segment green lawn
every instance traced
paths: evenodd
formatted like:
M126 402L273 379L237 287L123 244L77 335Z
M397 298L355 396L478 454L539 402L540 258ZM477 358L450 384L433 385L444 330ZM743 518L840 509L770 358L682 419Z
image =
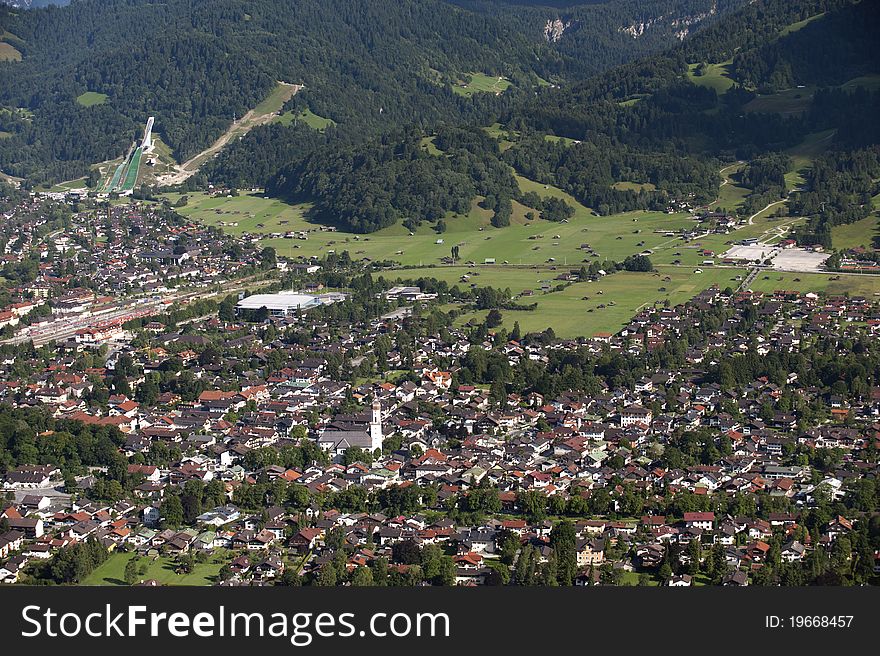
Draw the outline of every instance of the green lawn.
M278 117L272 121L287 126L293 125L294 121L301 122L316 130L322 131L335 123L332 119L326 118L313 113L309 108L298 112L288 111Z
M637 586L639 581L640 573L633 571L622 571L620 581L622 586ZM649 572L650 580L648 584L649 587L655 587L660 585L657 577Z
M165 557L160 557L155 560L151 558L141 558L141 563L148 563L148 568L145 574L137 576L139 580L155 579L164 585L205 586L212 584L222 565L216 562L197 564L192 572L184 575L176 573L173 559ZM83 581L82 585L92 586L113 585L127 585L124 580L124 572L127 561L137 556L131 553L114 553L102 565L97 568Z
M407 279L430 276L454 284L510 288L515 293L531 288L536 295L521 300L523 304L538 303L538 311L504 311L504 325L510 329L517 320L524 331L542 330L550 326L563 338L619 330L641 307L658 302L681 303L713 284L736 287L746 272L742 269L702 265L704 259L712 259L717 263L730 244L748 237L775 238L800 219L776 218L771 210L755 218L754 223L729 234L711 234L688 243L668 233L695 224L690 214L636 211L601 218L559 188L516 176L522 190L565 199L576 211L567 224L525 219L528 208L515 202L511 225L500 229L490 226L491 212L474 203L469 214L446 216L447 231L439 235L426 223L411 234L401 223L367 235L325 231L307 221L308 204L292 205L258 194L246 194L233 198L213 198L201 193L188 193L189 203L178 210L189 218L220 227L231 234L260 233L267 235L260 244L274 246L281 257L322 256L328 252L347 250L354 259L391 260L403 267L386 273L387 278ZM647 249L660 274L619 272L594 283L576 283L559 292L541 293L541 285L557 286L556 276L595 261L616 260ZM804 290L852 288L854 294L873 290L874 280L848 276L833 286L825 275L803 274ZM754 288L796 288L793 279L756 281ZM722 199L726 206L749 190L722 187ZM307 231L307 240L270 237L271 232ZM449 256L453 246L459 246L460 259L456 266L443 265L440 259ZM823 135L817 135L800 150L803 157L822 145ZM479 316L473 313L461 318L460 323ZM173 204L181 194L165 195ZM465 273L471 276L465 284L458 281ZM702 250L712 250L716 256L705 256ZM496 264L483 264L493 257Z
M476 72L470 74L467 82L452 86L454 92L464 96L470 96L476 93L484 92L500 94L512 85L507 79L501 76L490 76L483 73Z
M97 105L104 104L109 96L105 94L91 91L87 91L77 97L77 102L84 107L91 107Z
M702 75L697 75L696 70L699 64L689 64L689 69L687 75L688 79L695 84L711 88L715 90L719 95L723 94L732 87L734 82L728 75L728 67L732 62L729 61L716 64L705 64Z

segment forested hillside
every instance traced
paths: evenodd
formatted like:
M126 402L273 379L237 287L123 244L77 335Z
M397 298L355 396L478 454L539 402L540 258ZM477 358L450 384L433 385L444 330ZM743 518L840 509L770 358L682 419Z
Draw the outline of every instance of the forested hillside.
M546 89L492 106L483 124L499 122L518 136L499 157L515 171L535 181L558 186L601 215L636 209L665 210L672 201L707 204L716 198L720 181L718 170L727 162L753 160L740 175L751 193L739 209L747 215L786 195L785 174L792 170L792 160L778 154L796 146L811 134L832 129L830 146L840 149L828 166L850 181L837 185L837 203L824 205L803 230L802 241L830 244L829 227L863 218L871 210L870 197L877 191L870 175L851 177L848 151L878 142L875 121L880 94L858 86L821 88L803 100L803 112L747 111L758 95L784 88L779 69L790 71L785 84L840 84L856 76L880 71L872 41L878 14L878 2L849 3L829 0L793 4L777 0L751 5L668 52L628 64L581 83ZM469 197L492 195L491 210L518 194L506 190L498 177L470 174L482 183L432 189L442 202L417 211L397 193L408 185L420 188L423 163L465 171L450 152L438 162L415 149L420 165L409 167L375 158L370 144L338 156L333 142L321 145L321 154L292 162L268 183L270 192L302 200L318 199L314 219L334 222L357 231L371 231L412 215L431 221ZM694 64L714 64L719 56L729 58L729 88L723 94L688 75ZM812 60L816 49L844 62L834 78L822 72L828 65L812 67L795 63ZM337 184L361 180L357 193L340 193ZM810 190L822 180L813 175L805 180ZM228 167L220 159L214 172L222 174ZM800 202L805 214L812 215L812 204ZM735 42L753 44L749 49L736 49ZM631 186L622 189L614 184L623 179ZM487 158L497 156L486 148ZM828 45L814 47L816 40Z
M614 0L597 7L565 8L570 12L585 12L569 38L549 41L542 30L559 13L556 8L471 6L435 0L352 0L276 2L272 0L217 0L195 3L185 0L79 0L68 7L23 12L0 8L0 33L11 35L22 61L0 62L0 130L10 135L0 141L0 171L37 180L55 180L83 174L89 164L121 155L148 115L156 116L155 130L171 147L178 162L192 156L213 141L228 125L262 100L277 80L306 84L296 102L339 126L351 139L406 124L427 125L441 121L472 122L485 115L488 107L551 82L570 82L667 46L678 38L667 30L654 30L635 39L623 32L635 20L704 12L716 4L707 0ZM474 73L506 78L512 87L503 95L459 93ZM76 102L85 92L100 94L95 105ZM738 1L720 2L717 15Z

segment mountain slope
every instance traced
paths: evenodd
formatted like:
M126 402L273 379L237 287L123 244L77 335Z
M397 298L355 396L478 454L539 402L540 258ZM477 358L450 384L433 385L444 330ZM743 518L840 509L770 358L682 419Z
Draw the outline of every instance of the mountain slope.
M354 138L406 123L426 125L442 121L470 121L547 81L573 81L665 46L676 39L669 28L653 29L635 40L624 32L636 20L689 21L692 15L735 7L740 0L612 0L594 8L588 4L564 9L434 0L301 0L279 3L272 0L215 0L198 4L185 0L79 0L68 7L16 12L0 7L0 30L16 35L22 62L0 63L0 108L7 108L0 127L13 136L0 142L0 170L35 179L52 179L82 174L89 163L121 155L148 115L156 116L155 129L172 148L179 162L204 148L228 127L229 123L262 100L278 80L306 84L296 103L333 122ZM479 93L470 98L457 93L474 73L506 77L512 89L498 98ZM548 41L543 30L562 11L575 25L561 40ZM76 101L87 91L107 97L101 104L85 107ZM27 121L16 114L17 108L28 110Z

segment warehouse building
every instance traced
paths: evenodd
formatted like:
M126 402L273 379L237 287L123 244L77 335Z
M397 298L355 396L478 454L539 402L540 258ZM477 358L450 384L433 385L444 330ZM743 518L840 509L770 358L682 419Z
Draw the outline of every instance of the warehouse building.
M265 306L271 317L284 317L294 315L300 311L344 300L347 295L340 293L329 293L318 295L313 295L290 291L268 294L256 294L240 299L236 306L237 313L259 310Z

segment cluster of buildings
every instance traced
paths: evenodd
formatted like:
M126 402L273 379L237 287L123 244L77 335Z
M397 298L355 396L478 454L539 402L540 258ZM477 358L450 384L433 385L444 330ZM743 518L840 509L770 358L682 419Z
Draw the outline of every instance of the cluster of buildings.
M706 378L718 354L794 352L814 340L875 339L880 329L880 305L873 299L780 291L768 296L745 292L728 297L713 287L681 307L643 309L620 333L573 341L473 343L463 330L452 328L414 343L410 351L394 345L404 323L396 316L351 326L331 339L333 327L304 315L267 321L300 330L298 340L266 339L265 325L204 318L179 331L154 322L102 366L80 370L76 353L60 349L52 363L24 377L12 375L15 357L1 366L0 400L15 407L41 407L54 416L117 429L125 436L121 451L136 482L121 502L107 503L90 495L102 471L77 476L75 489L56 490L62 484L57 469L22 466L4 473L4 487L16 497L3 511L11 529L0 538L18 561L49 556L74 541L95 537L108 547L163 555L229 550L230 582L266 583L294 564L298 573L309 574L335 558L341 531L347 567L367 565L384 556L393 562L395 543L438 544L454 558L458 584L484 583L508 531L536 548L542 563L549 557L552 521L529 516L522 495L538 494L549 509L576 509L578 582L594 582L601 566L620 572L650 571L673 554L685 565L689 541L724 546L725 583L744 586L763 563L773 537L782 542L786 563L830 546L864 517L839 516L818 534L806 532L798 516L821 496L844 501L854 480L876 475L877 464L864 455L880 443L880 388L868 385L858 396L801 384L795 371L781 381L762 376L733 387ZM571 351L644 357L681 338L711 308L729 308L726 320L687 347L684 367L652 369L629 385L604 385L598 393L509 393L500 405L483 385L461 383L460 362L474 348L501 354L512 368L525 361L548 365L556 353ZM637 521L625 518L634 494L636 513L666 508L679 493L708 500L755 496L780 499L787 512L748 516L710 511L647 514ZM362 488L367 495L407 488L435 490L433 497L414 513L346 512L325 504L336 495ZM190 481L215 486L223 500L184 527L163 527L164 504ZM307 504L294 508L280 503L264 512L235 506L240 489L266 482L302 489ZM698 431L710 435L717 452L707 461L676 462L662 454L683 434ZM462 523L450 512L479 485L497 490L499 506L478 523ZM267 463L255 455L301 445L303 438L314 443L325 457L299 467ZM130 394L111 393L106 403L95 403L96 390L109 386L121 357L131 358L126 374ZM805 426L796 410L780 402L788 392L827 413L821 421ZM381 370L406 370L407 376L385 380L368 360L380 339L390 342ZM822 471L793 454L833 448L839 461ZM170 359L183 364L189 386L178 386L165 372ZM340 361L353 368L370 365L373 376L341 376ZM137 391L157 376L163 383L148 400ZM172 459L154 464L157 443L175 451ZM679 573L663 583L686 586L691 580ZM394 288L392 297L406 299L409 288ZM16 515L39 522L27 531ZM747 312L756 322L742 330Z

